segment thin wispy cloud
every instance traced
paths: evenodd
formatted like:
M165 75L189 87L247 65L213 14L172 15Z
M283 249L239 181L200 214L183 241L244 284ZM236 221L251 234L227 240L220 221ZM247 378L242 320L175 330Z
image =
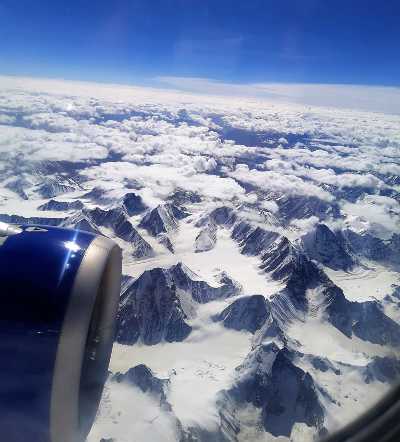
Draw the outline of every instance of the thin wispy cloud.
M250 97L261 99L270 99L297 103L306 105L335 107L393 114L400 114L400 87L394 87L331 84L303 84L281 83L261 83L239 84L230 83L204 78L200 78L165 76L155 77L154 81L162 86L168 86L180 90L206 94L231 95Z

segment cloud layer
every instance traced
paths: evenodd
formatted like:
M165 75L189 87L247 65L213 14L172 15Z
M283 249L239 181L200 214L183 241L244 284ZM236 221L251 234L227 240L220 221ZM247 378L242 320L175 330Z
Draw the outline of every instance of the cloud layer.
M280 197L315 198L328 205L337 203L342 209L341 217L372 217L370 222L395 231L399 228L396 220L400 170L400 116L344 109L308 106L236 96L216 97L129 87L67 82L55 80L18 79L2 77L0 81L3 87L0 96L0 160L2 188L31 193L45 173L43 163L68 163L74 180L85 188L100 186L113 195L123 194L132 185L150 206L158 204L178 189L193 191L201 196L204 204L243 204L257 216L259 211L280 212L277 202Z
M355 85L315 84L291 84L269 83L233 84L202 78L161 76L156 78L156 81L165 86L169 86L180 90L206 94L246 96L271 100L296 103L313 106L324 106L394 114L400 114L400 88L396 87L363 86Z

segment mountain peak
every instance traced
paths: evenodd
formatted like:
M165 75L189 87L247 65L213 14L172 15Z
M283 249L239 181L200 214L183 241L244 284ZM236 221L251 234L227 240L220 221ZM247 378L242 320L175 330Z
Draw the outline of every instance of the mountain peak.
M125 194L121 201L121 205L126 211L129 216L131 216L139 214L146 210L146 207L143 202L141 197L138 195L134 193L130 192L130 193Z
M281 436L289 437L295 423L305 423L308 427L313 427L318 431L322 430L324 419L324 409L319 400L316 387L311 375L295 365L292 361L290 351L285 347L279 348L274 342L256 347L248 356L243 364L239 368L239 379L229 393L238 404L249 402L262 411L262 423L266 431L276 437Z
M350 246L346 244L342 236L333 232L326 224L319 223L314 230L304 236L302 240L304 248L309 257L335 270L349 270L354 266L355 262L349 251Z
M134 344L140 339L145 345L153 345L163 341L171 342L182 341L190 334L191 328L186 322L186 316L182 308L179 297L177 296L175 284L168 275L168 271L160 268L146 271L126 289L119 311L119 329L117 335L117 341L124 344Z
M151 235L156 236L161 233L170 233L178 228L178 221L188 216L188 213L171 203L167 203L160 205L148 212L143 218L139 225L139 227L146 229Z
M214 319L218 321L222 321L225 327L237 330L245 330L254 334L257 330L261 328L267 319L270 313L270 309L268 301L261 295L254 295L242 297L234 301L219 314Z

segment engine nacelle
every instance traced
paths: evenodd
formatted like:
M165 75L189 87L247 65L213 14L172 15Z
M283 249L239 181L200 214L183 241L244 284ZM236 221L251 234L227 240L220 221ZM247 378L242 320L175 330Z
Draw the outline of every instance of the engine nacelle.
M121 252L119 247L109 239L81 231L39 226L10 226L0 222L0 279L1 289L0 328L0 440L8 442L81 442L86 438L95 417L107 375L115 329L115 319L118 306L121 271Z

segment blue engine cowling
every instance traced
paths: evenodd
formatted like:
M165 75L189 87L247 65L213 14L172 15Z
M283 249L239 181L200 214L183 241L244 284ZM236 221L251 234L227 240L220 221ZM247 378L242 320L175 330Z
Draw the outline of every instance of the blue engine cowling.
M107 238L80 231L40 226L10 226L0 222L0 284L1 296L0 319L0 440L7 442L79 442L85 439L93 422L106 378L114 335L114 327L119 297L121 270L121 252L118 246Z

